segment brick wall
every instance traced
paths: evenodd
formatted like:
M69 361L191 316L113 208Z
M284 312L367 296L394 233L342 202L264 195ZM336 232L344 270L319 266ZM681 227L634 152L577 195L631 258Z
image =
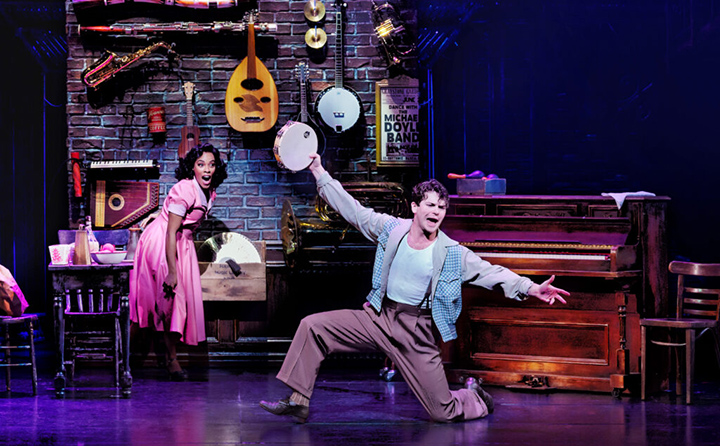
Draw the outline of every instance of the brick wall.
M173 184L181 129L186 122L182 84L187 81L195 83L194 110L201 133L201 141L218 146L227 158L229 177L218 190L218 199L209 219L198 232L197 239L203 240L214 233L228 231L239 232L255 240L279 240L280 210L285 199L290 198L299 218L310 213L315 194L314 182L308 172L292 173L279 168L273 156L273 145L277 131L299 112L300 91L292 70L299 61L307 61L310 68L311 106L320 91L334 83L334 8L331 1L326 2L328 14L322 26L329 36L324 51L309 50L303 39L309 25L303 14L305 1L284 1L264 0L244 3L234 8L203 10L136 2L127 4L91 7L75 10L71 0L66 1L69 51L67 70L67 92L68 152L79 152L82 160L138 160L157 159L160 163L160 184L161 202ZM259 10L258 22L277 23L277 32L256 32L256 53L271 73L278 89L280 112L275 128L263 133L240 133L231 128L225 117L224 98L229 78L248 50L246 33L203 33L197 34L167 33L157 37L174 45L178 56L171 64L162 50L144 57L92 91L81 82L81 72L109 50L122 57L150 45L147 39L131 36L80 34L77 27L117 23L241 21L245 11L253 7ZM329 135L323 159L327 169L342 181L396 181L412 186L420 176L419 169L389 168L378 170L375 164L375 82L393 76L380 52L371 19L372 1L349 1L345 16L345 83L359 94L364 106L364 122L355 130L337 137ZM163 139L148 133L146 109L151 106L165 106L167 131ZM70 198L70 226L88 212L89 188L86 183L82 199ZM415 0L397 0L396 5L408 23L415 23Z

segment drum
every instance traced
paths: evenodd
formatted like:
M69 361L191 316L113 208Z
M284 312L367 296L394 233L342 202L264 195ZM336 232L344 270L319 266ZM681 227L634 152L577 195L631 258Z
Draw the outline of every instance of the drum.
M280 167L295 172L300 171L308 167L313 160L308 157L312 154L317 153L318 147L318 137L314 130L308 125L301 122L289 121L278 131L273 149L276 160Z

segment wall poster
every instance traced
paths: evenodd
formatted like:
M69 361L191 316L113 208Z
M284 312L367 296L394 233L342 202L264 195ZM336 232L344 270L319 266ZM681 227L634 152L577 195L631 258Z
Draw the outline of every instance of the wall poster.
M378 167L407 166L419 166L419 151L420 146L418 125L419 121L419 88L417 79L408 78L399 80L383 80L376 83L376 135L377 149L376 162Z

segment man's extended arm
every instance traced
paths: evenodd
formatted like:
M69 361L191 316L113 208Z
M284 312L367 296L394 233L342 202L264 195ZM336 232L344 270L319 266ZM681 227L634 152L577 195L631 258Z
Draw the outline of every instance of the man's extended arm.
M521 276L506 268L483 260L470 250L464 250L463 275L463 282L473 285L491 289L498 285L503 289L505 295L509 298L517 300L524 300L528 295L537 298L551 305L557 300L562 303L566 303L563 296L567 297L571 293L550 284L554 281L555 275L541 284L537 284L527 277Z
M309 167L316 180L319 194L324 200L348 222L356 228L367 238L376 243L385 223L394 217L389 215L376 212L372 209L363 206L348 193L344 190L342 186L338 181L333 179L323 167L319 155L311 155L313 161Z

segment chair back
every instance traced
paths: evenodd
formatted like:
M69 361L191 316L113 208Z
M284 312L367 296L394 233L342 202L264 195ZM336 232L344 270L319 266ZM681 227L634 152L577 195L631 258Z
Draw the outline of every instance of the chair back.
M119 310L119 297L116 291L111 289L79 289L65 290L65 314L85 314L114 313Z
M717 321L720 313L720 287L712 289L708 286L717 286L720 281L720 264L715 264L674 261L669 264L669 271L677 276L677 318L711 319Z

